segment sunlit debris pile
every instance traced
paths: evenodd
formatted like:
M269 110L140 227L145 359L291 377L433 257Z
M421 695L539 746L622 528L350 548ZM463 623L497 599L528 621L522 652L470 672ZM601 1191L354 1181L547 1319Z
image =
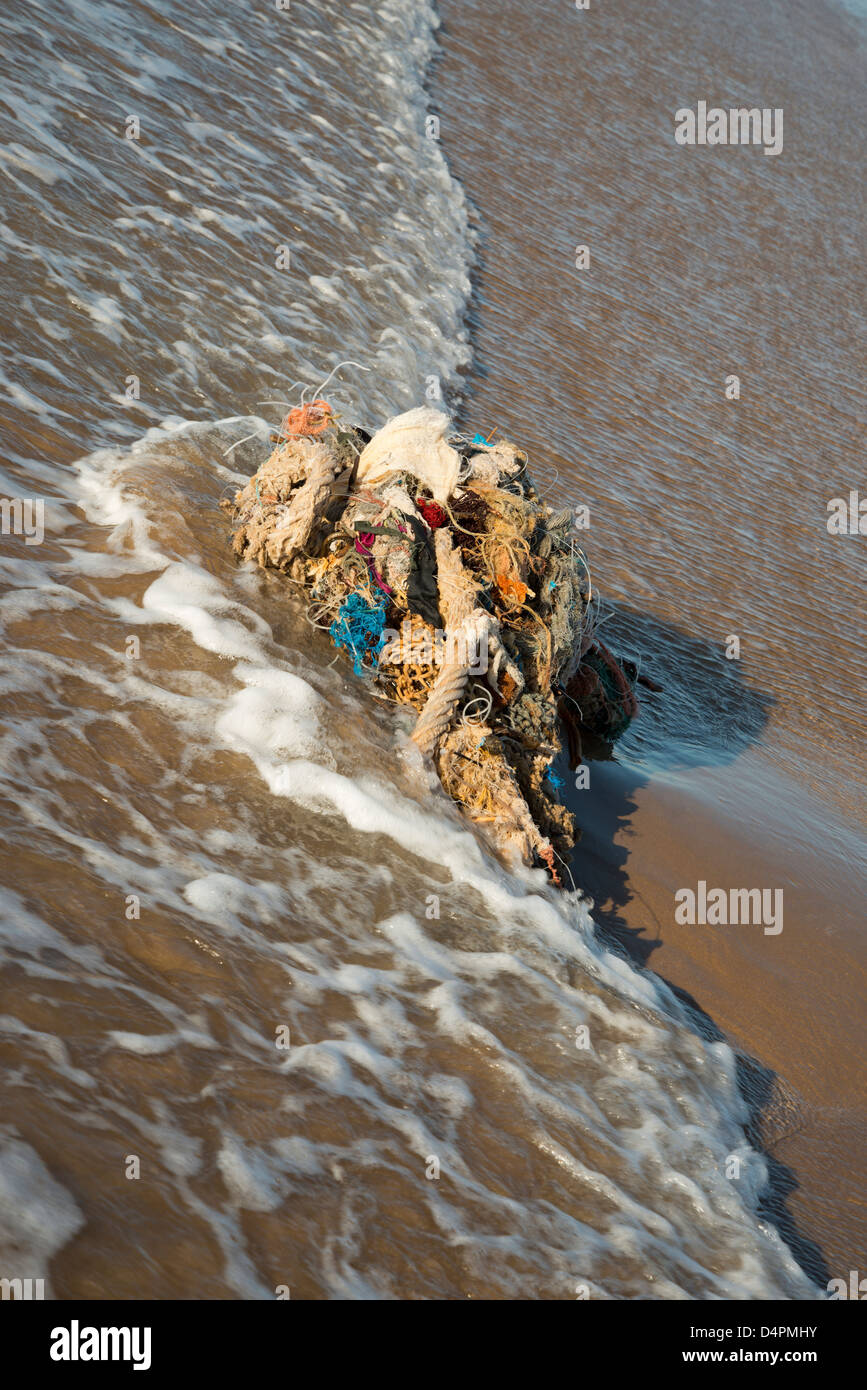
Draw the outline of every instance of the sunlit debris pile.
M325 399L292 409L272 438L273 452L234 499L222 503L233 519L235 556L283 571L307 591L309 621L326 631L377 695L418 711L413 737L423 754L432 758L444 788L472 820L485 828L503 857L546 866L556 884L576 837L574 818L558 798L559 779L552 767L565 731L571 768L582 760L582 733L617 739L636 714L635 667L617 662L596 634L597 612L587 562L576 541L570 509L555 511L542 500L527 474L527 457L515 444L452 433L448 416L425 406L393 418L372 438L360 428L344 426Z

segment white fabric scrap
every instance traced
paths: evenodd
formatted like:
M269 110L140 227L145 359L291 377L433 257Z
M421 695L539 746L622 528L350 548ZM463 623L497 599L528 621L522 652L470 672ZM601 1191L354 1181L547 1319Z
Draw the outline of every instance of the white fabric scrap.
M429 490L438 503L445 504L457 484L461 457L446 441L445 436L452 426L448 416L429 407L420 407L395 417L377 432L361 453L358 466L358 481L374 487L391 473L407 472Z
M514 445L504 440L498 440L495 444L484 446L484 452L475 453L469 461L470 467L469 476L487 482L492 475L494 487L499 477L511 478L517 474L526 463L526 455Z

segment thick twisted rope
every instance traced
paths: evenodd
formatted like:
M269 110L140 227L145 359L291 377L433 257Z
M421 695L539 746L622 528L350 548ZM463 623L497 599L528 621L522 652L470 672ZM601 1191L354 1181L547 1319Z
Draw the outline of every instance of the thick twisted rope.
M339 462L325 445L316 445L310 449L307 479L293 496L282 524L271 533L265 545L268 561L278 568L286 565L306 546L314 527L324 513L330 498L335 477L340 467Z
M412 736L424 753L432 754L442 736L449 727L465 690L470 669L475 663L471 655L486 649L490 657L493 653L493 671L495 678L504 667L518 689L523 689L523 678L502 645L498 623L478 602L480 586L465 568L459 551L445 527L434 532L437 564L439 602L446 624L446 661L429 695Z
M432 754L442 736L448 728L466 688L470 665L468 658L471 620L476 608L478 586L466 571L447 531L441 527L434 533L435 541L440 609L446 623L447 659L431 690L412 736L424 754ZM465 638L462 646L458 634Z

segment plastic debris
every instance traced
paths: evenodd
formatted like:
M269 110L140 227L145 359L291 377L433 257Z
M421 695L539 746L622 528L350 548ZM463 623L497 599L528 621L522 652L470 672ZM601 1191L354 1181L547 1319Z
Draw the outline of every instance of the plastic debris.
M352 656L354 673L358 676L362 675L366 658L371 665L375 665L384 642L383 630L385 626L385 598L373 608L360 593L351 593L339 608L338 617L331 625L329 631L336 646L345 650Z
M428 407L421 407L391 419L372 439L360 456L357 476L359 482L369 485L380 483L390 474L409 474L419 483L428 487L435 501L445 503L456 486L461 459L457 451L448 444L445 437L450 428L449 416Z
M574 818L558 797L563 779L551 769L565 732L571 768L581 762L583 734L614 741L637 714L635 667L617 661L597 635L598 604L569 510L555 511L541 499L528 476L526 454L507 440L454 434L446 414L423 407L391 419L372 439L358 428L345 427L325 399L290 411L275 438L275 450L225 508L233 518L235 555L281 570L302 586L308 598L308 618L350 656L356 676L368 674L374 694L417 710L414 742L433 760L444 788L506 858L544 866L556 884L577 836Z

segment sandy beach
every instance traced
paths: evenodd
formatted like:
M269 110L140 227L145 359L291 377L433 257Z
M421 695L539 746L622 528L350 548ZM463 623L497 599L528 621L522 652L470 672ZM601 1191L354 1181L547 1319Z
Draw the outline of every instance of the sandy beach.
M556 7L539 26L517 4L501 7L496 25L479 25L466 7L443 0L444 50L434 81L446 152L478 212L482 237L467 414L509 434L528 410L544 421L548 440L536 457L564 502L589 502L588 551L607 590L624 602L611 629L667 690L647 698L635 731L569 800L584 829L573 872L595 901L594 918L629 956L685 993L713 1036L726 1036L744 1057L743 1084L775 1176L770 1206L799 1255L831 1276L866 1263L867 1231L862 1164L867 1118L863 1080L865 968L865 780L857 691L865 682L864 618L854 575L862 552L830 549L821 494L859 473L857 391L850 392L852 356L839 328L862 297L858 258L802 259L795 243L843 242L855 232L862 153L848 145L846 113L865 61L848 14L828 6L735 5L724 19L709 6L614 4L593 15ZM677 107L703 93L786 106L788 143L778 162L751 150L684 151L660 138ZM699 883L785 888L785 927L778 937L752 926L677 926L674 893ZM743 399L725 402L721 383L728 370L744 372ZM723 658L727 634L743 634L740 663ZM575 273L572 251L589 244L592 268Z
M863 101L867 24L834 0L596 1L529 7L521 0L382 0L373 8L323 0L278 8L152 0L142 7L92 0L61 10L38 1L0 19L8 56L0 115L3 497L38 509L39 535L5 521L0 564L0 1276L44 1281L47 1300L552 1300L816 1304L833 1278L867 1270L863 1088L867 786L863 742L865 537L828 530L828 504L864 486L863 136L852 114ZM558 760L564 798L583 828L563 893L544 870L503 864L409 747L408 712L378 700L282 573L236 560L223 502L244 489L270 452L272 431L332 374L328 405L369 433L422 402L439 399L460 429L515 440L551 509L577 509L605 642L643 675L640 715L613 749L588 748L589 786ZM678 110L781 110L774 146L678 143ZM774 916L709 925L708 892Z

